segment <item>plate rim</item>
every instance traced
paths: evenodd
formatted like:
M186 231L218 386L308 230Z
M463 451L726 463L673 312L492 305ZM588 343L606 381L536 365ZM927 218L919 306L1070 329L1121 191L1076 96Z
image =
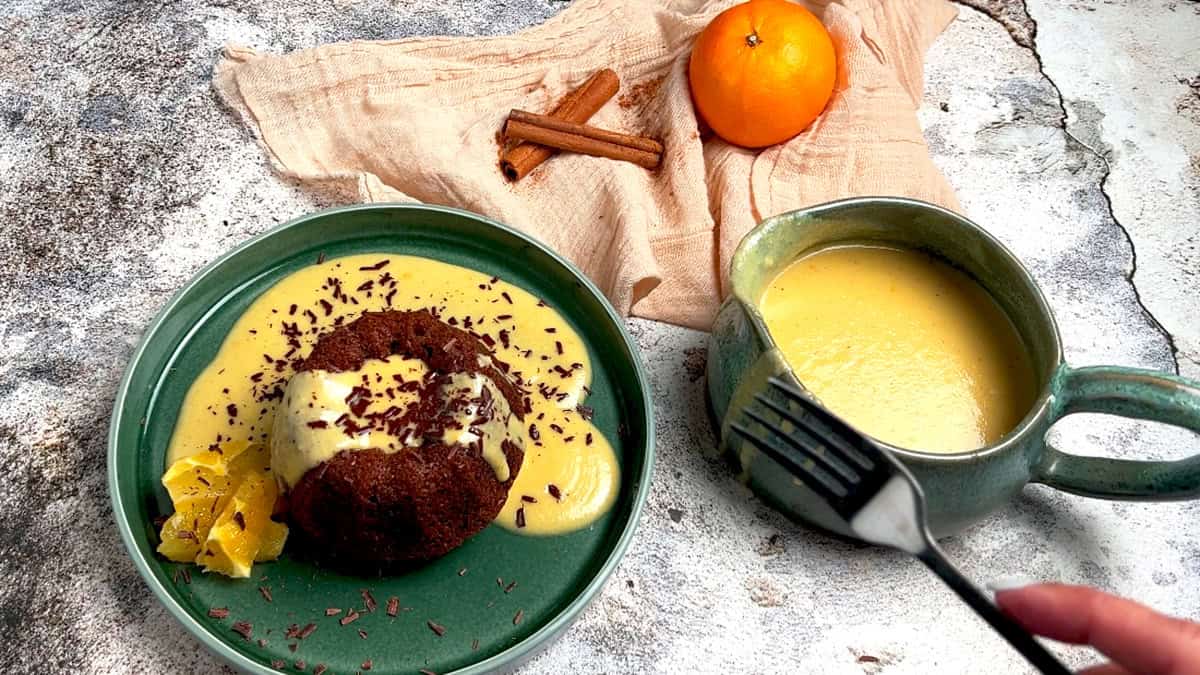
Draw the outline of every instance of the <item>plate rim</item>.
M565 268L599 300L610 321L614 323L632 358L634 375L642 395L642 411L645 418L644 465L634 497L629 520L601 566L575 598L540 628L517 643L488 658L450 672L459 675L494 672L505 667L513 668L539 652L571 625L603 588L626 553L638 528L653 478L655 459L655 423L652 394L638 348L623 319L596 285L572 263L540 241L512 227L477 213L452 207L417 203L381 202L331 207L310 212L279 224L242 242L202 267L168 299L147 324L125 367L114 400L106 442L106 481L113 515L123 545L143 581L172 617L203 646L228 664L244 672L267 675L279 672L248 658L229 647L174 600L154 575L144 557L137 553L136 543L117 484L118 431L124 419L124 407L133 373L143 357L150 340L165 318L191 290L228 260L277 233L312 219L356 211L395 210L435 211L472 219L499 229L533 247Z

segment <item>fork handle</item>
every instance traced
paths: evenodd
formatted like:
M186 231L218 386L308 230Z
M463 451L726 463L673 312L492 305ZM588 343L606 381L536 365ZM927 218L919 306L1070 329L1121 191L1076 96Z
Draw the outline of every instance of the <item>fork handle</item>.
M1071 675L1070 671L1027 631L1012 619L1000 611L991 601L954 567L931 540L917 557L932 571L936 574L968 605L989 624L1042 673L1056 675Z

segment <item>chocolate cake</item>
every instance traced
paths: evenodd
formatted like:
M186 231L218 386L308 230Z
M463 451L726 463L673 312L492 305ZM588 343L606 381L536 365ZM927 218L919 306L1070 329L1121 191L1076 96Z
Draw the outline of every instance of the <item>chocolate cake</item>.
M495 359L487 344L469 332L446 324L426 311L365 312L360 318L321 337L297 372L323 371L332 373L360 371L369 360L396 357L421 360L429 370L419 381L371 383L366 376L350 396L381 397L383 388L391 385L416 394L415 402L369 419L364 423L391 430L403 440L398 447L343 450L305 472L287 495L288 517L301 541L318 557L356 565L385 565L423 561L442 556L488 525L502 508L524 457L520 443L504 437L501 467L485 458L481 429L496 415L524 417L523 391L505 374L507 366ZM477 385L473 397L448 385L462 380L463 374L488 381L503 398L497 401L491 387ZM446 442L447 433L465 426L480 433L479 441L466 444ZM335 422L348 434L362 433L357 426L344 415ZM326 422L313 421L307 425L326 427Z

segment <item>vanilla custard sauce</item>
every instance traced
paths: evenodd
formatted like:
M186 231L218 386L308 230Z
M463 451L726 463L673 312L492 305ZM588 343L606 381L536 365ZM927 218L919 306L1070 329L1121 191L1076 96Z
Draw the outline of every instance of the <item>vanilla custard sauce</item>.
M860 430L880 440L907 449L939 453L968 451L994 443L1017 425L1031 407L1036 396L1036 383L1029 356L1012 322L986 290L962 272L920 251L877 246L847 245L823 249L795 260L768 285L757 303L772 338L801 383L829 409Z

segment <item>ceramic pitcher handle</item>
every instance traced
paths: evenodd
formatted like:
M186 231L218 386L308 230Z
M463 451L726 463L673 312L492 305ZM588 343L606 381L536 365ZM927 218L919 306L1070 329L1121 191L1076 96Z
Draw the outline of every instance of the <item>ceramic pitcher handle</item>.
M1154 371L1117 367L1095 367L1073 368L1062 366L1057 376L1058 402L1055 418L1082 412L1106 413L1160 422L1200 432L1200 383ZM1085 496L1110 499L1158 501L1200 498L1200 454L1173 461L1141 461L1071 455L1048 446L1034 470L1033 480L1068 492Z

